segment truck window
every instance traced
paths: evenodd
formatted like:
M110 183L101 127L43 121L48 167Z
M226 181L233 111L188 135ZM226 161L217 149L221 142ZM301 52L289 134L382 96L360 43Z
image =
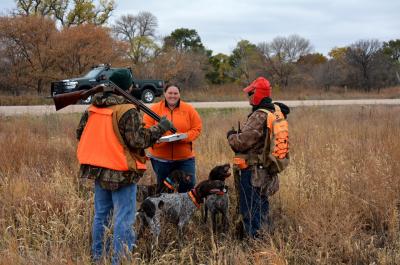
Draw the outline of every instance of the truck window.
M104 69L93 69L87 73L84 77L90 79L96 78L96 76Z
M107 78L108 79L114 71L115 70L109 69L107 70L106 70L101 74L105 74L105 75Z

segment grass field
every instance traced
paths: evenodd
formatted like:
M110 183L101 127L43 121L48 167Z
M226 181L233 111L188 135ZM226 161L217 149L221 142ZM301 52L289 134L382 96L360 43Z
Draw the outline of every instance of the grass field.
M200 223L200 211L196 215L179 247L176 241L176 230L170 226L162 233L159 249L150 249L151 236L140 240L133 257L136 264L400 264L399 204L400 194L400 124L399 107L358 107L324 107L294 108L289 117L292 160L290 166L280 176L280 191L270 199L273 233L260 240L239 241L234 238L232 229L226 237L211 234L209 225ZM77 172L75 129L79 120L79 115L50 115L44 116L0 117L0 264L90 264L90 230L93 208L93 192L78 185ZM210 169L217 164L231 162L233 155L226 141L225 134L238 120L244 121L247 113L243 110L219 110L207 109L200 112L205 126L202 134L195 144L198 180L205 179ZM232 215L236 204L234 198L233 179L229 179ZM143 181L151 182L151 173Z
M379 91L373 91L369 93L355 90L346 90L340 87L335 87L327 91L320 89L301 87L297 87L282 89L273 88L273 98L276 100L306 100L329 99L353 99L376 98L400 98L400 86L395 87L385 88ZM226 85L210 86L196 89L188 89L182 88L182 98L187 101L243 101L243 100L247 101L246 95L242 91L242 87L235 84L230 84ZM0 93L0 106L17 105L52 105L53 103L52 99L47 97L49 94L38 96L34 94L24 94L20 96L13 96ZM160 100L159 96L156 101Z

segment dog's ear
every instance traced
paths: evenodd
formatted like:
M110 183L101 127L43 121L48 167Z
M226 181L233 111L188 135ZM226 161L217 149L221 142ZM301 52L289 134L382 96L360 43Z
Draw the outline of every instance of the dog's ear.
M226 164L223 166L225 171L229 171L230 167L230 164Z
M145 199L141 205L141 209L149 218L153 218L155 214L156 211L155 206L151 200L147 199Z

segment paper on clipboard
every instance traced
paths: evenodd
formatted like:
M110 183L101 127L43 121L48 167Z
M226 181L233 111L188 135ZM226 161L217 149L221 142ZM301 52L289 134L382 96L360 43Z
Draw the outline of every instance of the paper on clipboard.
M159 143L164 142L171 142L181 140L187 138L187 134L185 133L177 133L175 134L169 135L161 137L158 141Z

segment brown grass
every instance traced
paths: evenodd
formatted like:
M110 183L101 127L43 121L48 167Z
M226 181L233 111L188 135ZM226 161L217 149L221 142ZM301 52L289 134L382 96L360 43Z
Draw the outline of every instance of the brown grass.
M400 98L400 86L395 87L385 88L379 92L375 90L369 93L350 89L346 90L341 87L334 87L327 91L319 89L306 87L295 87L284 89L273 88L273 98L277 100L301 100L334 99L351 99L374 98ZM227 85L213 85L195 89L182 89L182 98L187 101L197 102L212 101L247 101L246 95L242 91L242 87L235 84L229 84ZM52 99L45 96L28 95L16 96L4 95L0 94L0 106L17 105L49 105L53 104ZM160 98L156 98L156 102L160 100Z
M341 88L342 87L334 87L327 91L320 89L305 87L300 87L294 87L283 89L273 88L272 93L274 99L278 100L303 100L334 99L350 99L373 98L400 98L400 86L382 89L381 91L374 91L367 93L360 91ZM238 101L247 100L246 96L242 91L243 87L233 84L229 85L211 86L193 90L182 90L182 97L188 101Z
M231 233L226 237L212 235L208 226L200 223L200 212L195 217L180 248L177 243L175 229L170 226L162 234L159 249L151 250L149 237L139 240L137 251L133 254L134 264L400 264L399 216L400 182L399 174L400 170L400 126L399 107L391 107L332 107L294 108L290 116L292 161L287 170L280 175L281 187L279 192L271 198L271 215L274 226L274 234L257 241L236 241ZM78 165L75 156L76 141L73 135L80 115L50 115L48 116L0 117L0 264L90 264L90 229L92 218L93 192L79 186L77 180ZM232 153L226 143L225 132L247 115L245 110L214 110L210 109L201 111L205 129L195 147L197 155L197 168L199 179L204 179L212 166L232 160ZM230 178L231 214L235 206L233 183Z
M47 98L47 96L27 95L18 96L2 95L0 93L0 106L10 106L14 105L16 106L37 105L49 105L54 104L53 100L51 98Z

